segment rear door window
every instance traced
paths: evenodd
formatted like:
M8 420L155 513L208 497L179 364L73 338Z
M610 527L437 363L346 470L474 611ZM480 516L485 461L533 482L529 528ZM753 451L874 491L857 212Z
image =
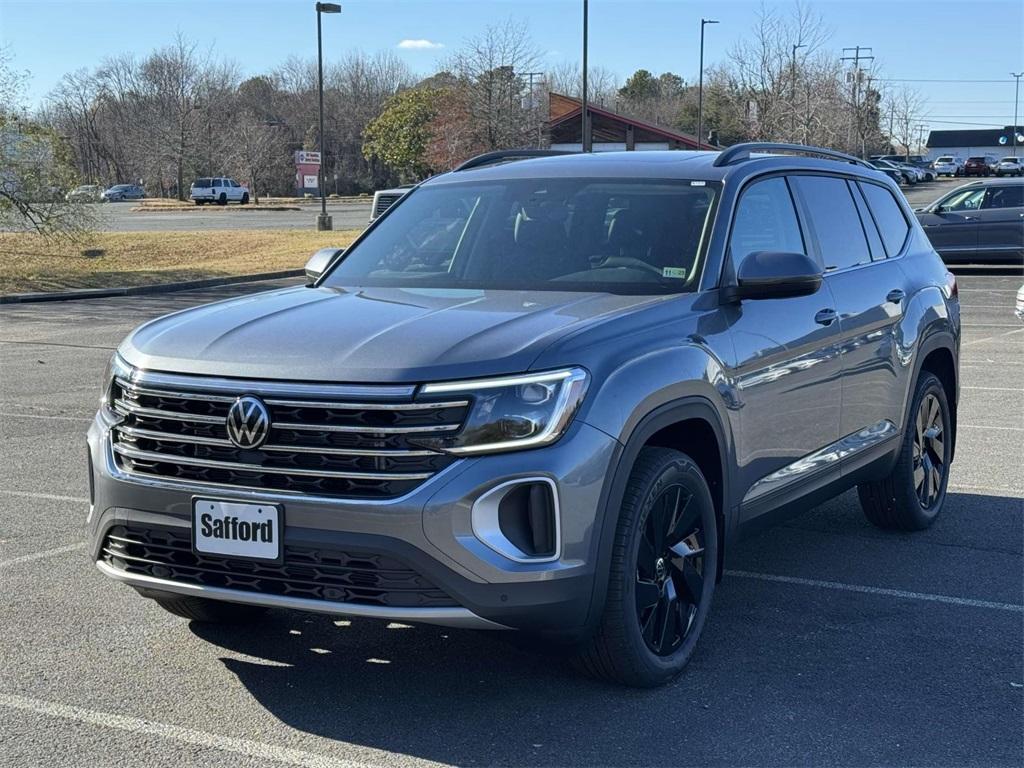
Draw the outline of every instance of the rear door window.
M790 178L808 215L808 226L817 242L825 269L830 272L871 262L871 255L861 220L849 187L844 179L835 177L797 175Z
M753 183L744 190L737 206L729 244L734 271L748 254L753 252L768 251L806 253L805 247L790 191L784 177L776 177Z
M983 209L996 209L1024 207L1024 185L1009 185L1005 186L993 186L988 188L982 206Z
M877 226L889 257L895 256L901 251L909 233L909 225L897 201L889 190L879 185L865 182L861 182L860 187L866 199L872 216Z

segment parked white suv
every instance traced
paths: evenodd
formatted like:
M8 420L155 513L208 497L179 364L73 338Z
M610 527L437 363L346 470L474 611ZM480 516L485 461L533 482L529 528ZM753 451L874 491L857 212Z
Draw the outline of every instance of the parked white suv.
M937 176L941 176L946 175L950 177L958 176L962 175L963 162L960 158L952 156L940 156L934 162L932 166Z
M1011 156L1006 156L999 160L995 169L996 177L1006 175L1019 176L1024 175L1024 162L1021 157Z
M249 193L248 189L231 178L223 177L214 178L198 178L191 184L190 197L198 206L207 203L216 203L220 205L225 205L232 200L244 205L249 203Z

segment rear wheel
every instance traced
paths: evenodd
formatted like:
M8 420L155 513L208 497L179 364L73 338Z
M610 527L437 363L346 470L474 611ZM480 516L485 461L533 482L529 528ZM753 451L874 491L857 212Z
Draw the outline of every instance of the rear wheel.
M226 206L227 204L227 198L226 193L221 193L218 200L218 204L222 206Z
M881 528L901 530L921 530L930 526L941 511L946 495L951 457L952 437L950 411L944 388L936 376L924 371L918 382L911 408L911 414L896 465L887 478L859 485L858 492L863 510L869 521Z
M163 609L175 615L194 621L205 623L247 623L256 620L266 612L265 608L194 597L171 594L162 594L152 597Z
M634 686L650 687L666 683L682 671L693 653L711 605L718 565L718 542L714 506L706 480L697 465L685 454L665 448L646 448L641 451L629 479L616 531L605 611L596 634L574 659L577 666L593 676Z

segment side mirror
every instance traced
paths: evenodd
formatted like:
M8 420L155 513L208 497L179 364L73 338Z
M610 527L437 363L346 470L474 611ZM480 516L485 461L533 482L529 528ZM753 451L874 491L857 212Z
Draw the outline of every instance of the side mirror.
M749 253L744 259L737 270L737 285L724 288L721 295L724 301L730 303L746 299L774 299L809 295L818 291L822 282L822 270L812 258L802 253L763 251Z
M306 263L304 268L306 281L306 286L313 286L316 282L332 264L336 258L344 252L345 248L329 247L320 249L313 254Z

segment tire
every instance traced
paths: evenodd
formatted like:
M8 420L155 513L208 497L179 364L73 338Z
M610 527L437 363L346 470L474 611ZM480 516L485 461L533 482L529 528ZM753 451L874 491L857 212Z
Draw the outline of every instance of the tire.
M221 193L218 200L218 205L225 206L227 205L227 198L226 193Z
M165 610L177 616L201 623L247 623L256 620L266 612L266 608L194 597L169 594L152 596L156 603Z
M630 475L618 519L611 559L608 593L603 614L596 632L571 660L578 669L594 677L636 687L652 687L666 683L681 673L693 654L711 605L717 571L719 550L714 506L707 483L696 463L682 452L661 448L644 448L640 453ZM638 607L639 601L653 601Z
M249 202L249 195L246 193L244 193L241 199L240 204L243 205L247 205Z
M195 200L194 202L196 206L201 206L203 205L203 201L199 200Z
M896 465L888 477L859 485L858 492L862 507L868 520L879 528L904 531L923 530L932 525L942 509L947 492L952 443L950 411L944 388L936 376L929 372L922 372L916 387L905 433L902 440ZM940 453L941 463L936 465ZM932 432L937 425L940 430ZM925 451L919 450L923 443Z

